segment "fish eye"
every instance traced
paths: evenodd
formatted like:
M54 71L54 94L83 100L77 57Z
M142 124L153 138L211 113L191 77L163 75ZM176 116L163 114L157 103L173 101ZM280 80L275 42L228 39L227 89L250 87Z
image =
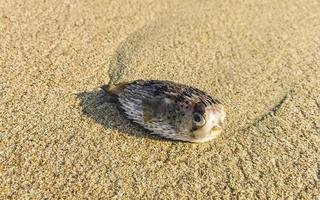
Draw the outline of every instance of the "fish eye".
M200 114L196 112L195 114L194 112L193 119L194 123L198 126L203 126L206 122L204 117Z

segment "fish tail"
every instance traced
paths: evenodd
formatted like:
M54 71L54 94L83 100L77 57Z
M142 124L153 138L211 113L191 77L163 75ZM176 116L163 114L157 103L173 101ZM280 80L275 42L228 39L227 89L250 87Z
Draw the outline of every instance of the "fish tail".
M104 101L112 103L113 102L117 102L118 98L117 100L117 96L116 93L111 89L115 86L109 85L102 85L100 88L102 89L104 93L103 98Z
M104 92L105 93L105 97L106 101L111 102L116 102L118 100L118 96L124 89L128 84L129 83L121 83L114 85L110 84L106 85L102 85L101 88Z

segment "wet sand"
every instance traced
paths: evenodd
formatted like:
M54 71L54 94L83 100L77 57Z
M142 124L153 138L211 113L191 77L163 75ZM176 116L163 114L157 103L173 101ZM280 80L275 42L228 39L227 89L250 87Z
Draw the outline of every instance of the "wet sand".
M281 1L271 0L238 2L234 1L121 1L8 1L0 0L0 136L0 199L53 198L77 198L154 199L171 199L246 198L277 199L288 198L320 199L320 3L316 1ZM171 80L197 87L222 100L228 110L224 132L217 140L202 144L195 144L166 140L150 135L144 130L129 122L113 104L99 102L101 93L99 89L102 84L141 79Z

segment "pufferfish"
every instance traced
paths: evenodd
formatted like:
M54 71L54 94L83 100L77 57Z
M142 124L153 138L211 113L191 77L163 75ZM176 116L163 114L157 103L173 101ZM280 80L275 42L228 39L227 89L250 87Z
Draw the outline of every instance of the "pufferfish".
M120 83L115 85L105 85L101 87L110 101L116 101L125 113L128 118L154 134L168 139L199 143L205 142L216 138L222 132L222 125L226 115L223 107L221 103L218 99L213 98L206 93L196 88L181 84L175 83L170 81L154 80L134 80L136 81Z

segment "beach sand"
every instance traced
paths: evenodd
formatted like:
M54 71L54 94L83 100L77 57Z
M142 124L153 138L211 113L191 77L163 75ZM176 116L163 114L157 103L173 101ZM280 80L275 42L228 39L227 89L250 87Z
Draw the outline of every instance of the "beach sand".
M0 199L52 198L131 199L207 199L211 198L282 199L287 198L320 199L320 13L320 1L281 1L276 0L222 1L171 0L157 1L106 1L100 0L82 1L10 1L0 0L0 137ZM135 79L158 79L169 80L194 86L223 101L227 112L226 124L222 135L214 141L202 144L195 144L166 140L150 135L144 130L129 122L113 104L99 102L100 85Z

